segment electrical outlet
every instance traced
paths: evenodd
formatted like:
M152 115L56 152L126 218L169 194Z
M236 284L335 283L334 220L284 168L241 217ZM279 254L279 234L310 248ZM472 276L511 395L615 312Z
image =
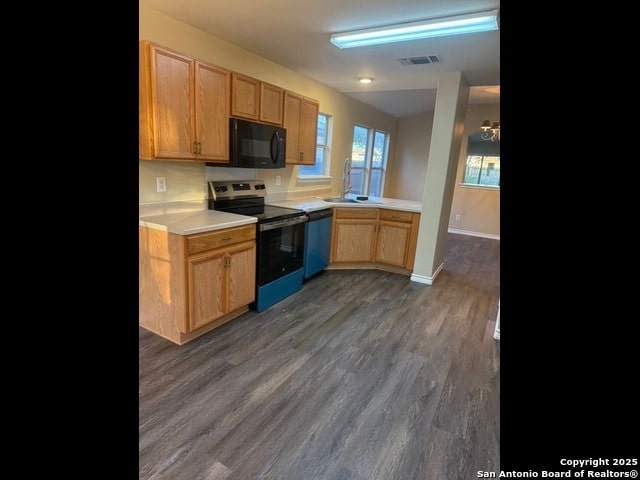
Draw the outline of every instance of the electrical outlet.
M158 193L162 192L166 192L166 177L156 177L156 190Z
M276 175L276 185L281 185L281 177L280 175Z
M455 218L456 222L457 221L461 220L461 215L459 214L457 214Z

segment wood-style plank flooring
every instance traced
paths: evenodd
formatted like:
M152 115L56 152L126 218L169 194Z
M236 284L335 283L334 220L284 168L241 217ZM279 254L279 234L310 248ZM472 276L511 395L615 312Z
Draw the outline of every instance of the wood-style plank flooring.
M499 388L500 382L499 341L493 338L500 285L500 241L449 233L444 269L431 286L411 281L407 276L373 270L328 270L304 283L303 289L261 313L252 311L185 345L178 346L141 328L139 338L139 479L205 480L241 480L264 479L293 480L373 480L472 479L478 470L499 472Z

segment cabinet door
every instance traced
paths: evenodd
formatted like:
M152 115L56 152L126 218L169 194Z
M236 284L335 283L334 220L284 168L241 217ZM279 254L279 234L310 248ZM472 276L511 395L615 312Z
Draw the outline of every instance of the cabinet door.
M195 159L194 143L195 139L195 121L193 108L194 84L194 60L150 44L150 77L153 141L153 153L156 158L183 159Z
M301 154L298 162L303 165L314 165L315 161L317 138L317 121L319 110L319 104L315 101L311 99L305 98L302 104L302 114L299 142L299 147Z
M195 66L196 71L195 80L196 103L195 101L197 154L198 160L224 160L229 161L229 123L230 101L230 72L225 69L211 65L197 62Z
M384 221L380 221L376 246L376 261L405 268L407 257L407 252L411 229L411 224L393 223Z
M228 299L227 312L231 312L239 308L247 305L255 300L256 264L256 249L254 243L238 245L234 250L229 250L230 258L227 268L228 284Z
M260 121L275 124L279 126L283 125L283 96L284 92L282 88L267 83L261 82L260 85L261 92L260 97Z
M376 221L368 220L352 220L334 219L334 228L332 256L332 262L369 262L373 261L374 256Z
M231 115L254 120L259 120L260 94L260 81L256 79L232 72Z
M207 324L226 314L226 264L228 256L224 250L216 250L203 254L195 255L188 258L189 319L187 333Z
M289 92L285 92L284 99L284 126L286 129L286 153L285 158L287 164L299 164L301 151L299 141L301 131L300 129L302 114L302 96Z

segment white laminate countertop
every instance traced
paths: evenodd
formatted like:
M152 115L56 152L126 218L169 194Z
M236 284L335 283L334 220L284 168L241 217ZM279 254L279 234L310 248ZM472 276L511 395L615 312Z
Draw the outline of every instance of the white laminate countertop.
M207 200L201 201L171 202L139 206L139 225L180 235L187 235L257 223L257 217L229 213L208 209ZM323 201L320 197L313 196L274 202L265 201L270 205L299 209L308 212L334 207L359 208L375 207L421 213L423 203L416 201L369 196L369 200L356 203L331 203ZM351 193L347 198L356 198Z
M417 213L421 213L422 209L422 202L408 200L387 198L383 197L369 197L369 201L360 201L357 203L331 203L323 201L322 198L332 197L329 195L320 198L316 196L310 197L306 197L275 202L267 202L268 204L283 207L300 209L309 212L329 208L327 207L366 208L376 207L397 210L409 211ZM345 197L355 199L357 195L349 194Z
M188 235L256 223L257 217L234 214L208 209L206 202L173 202L142 207L140 208L139 225L180 235Z

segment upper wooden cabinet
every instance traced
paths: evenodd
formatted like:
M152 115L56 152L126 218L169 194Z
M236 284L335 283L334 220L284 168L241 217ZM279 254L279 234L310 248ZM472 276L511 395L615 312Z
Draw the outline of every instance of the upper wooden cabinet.
M280 87L267 83L261 81L251 77L234 72L232 73L231 112L232 116L239 117L261 122L275 124L281 126L283 123L283 98L284 90Z
M283 125L286 129L287 133L286 148L286 164L311 165L315 164L315 154L317 138L317 119L319 111L319 101L287 91L284 91L284 121Z
M234 116L258 121L260 109L260 81L254 78L232 72L231 107L231 116Z
M287 128L287 144L286 163L293 164L311 165L315 163L317 117L319 109L318 101L290 92L286 92L283 88L203 61L143 39L140 43L139 88L139 159L144 160L173 160L211 162L221 165L229 163L229 117L232 116L280 126Z
M261 93L260 98L260 112L259 121L274 124L281 126L283 125L283 104L284 90L280 87L263 82L260 82L260 89Z
M139 100L140 138L139 149L140 159L164 159L210 161L228 161L229 149L230 72L223 68L203 62L143 40L140 45L140 79Z

